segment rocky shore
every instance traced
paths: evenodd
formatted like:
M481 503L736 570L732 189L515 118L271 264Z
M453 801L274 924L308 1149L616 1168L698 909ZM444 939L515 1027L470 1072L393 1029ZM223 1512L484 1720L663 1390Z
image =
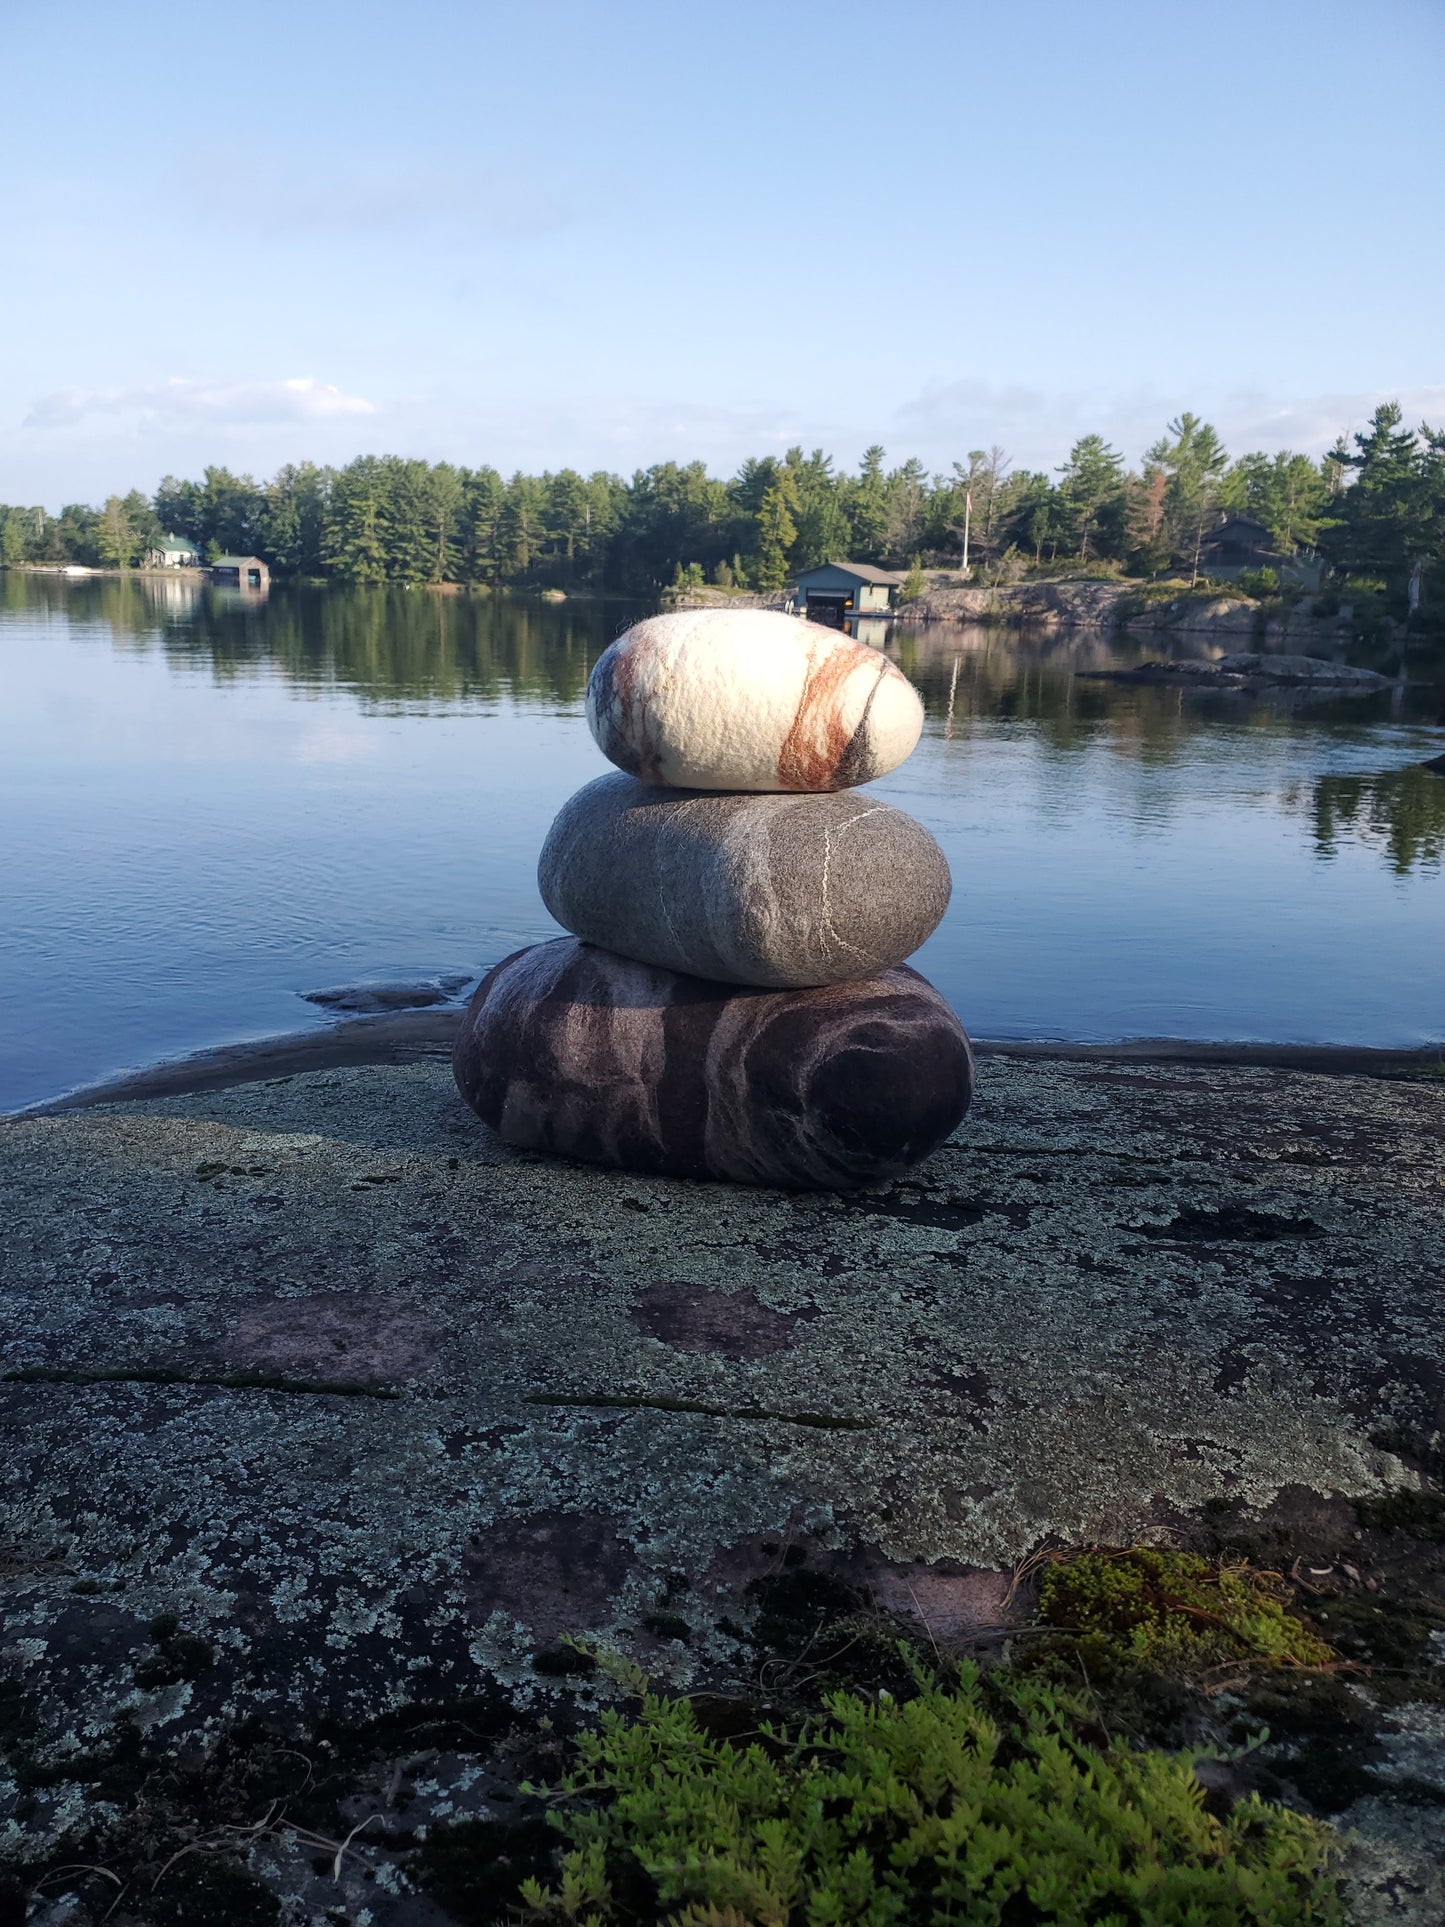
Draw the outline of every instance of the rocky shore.
M1354 621L1348 610L1332 616L1314 615L1310 599L1281 614L1254 600L1225 592L1207 595L1184 592L1141 608L1140 583L1086 578L982 586L937 572L919 597L900 603L894 614L901 623L1017 626L1044 633L1076 630L1149 637L1217 638L1224 643L1303 653L1316 649L1344 648L1354 637ZM754 608L778 610L788 606L785 595L755 595L704 587L665 591L664 604L669 610Z
M1350 640L1354 631L1349 613L1330 616L1313 615L1308 602L1282 614L1269 614L1261 603L1225 592L1211 596L1182 593L1142 609L1139 583L1091 579L1027 582L986 587L944 577L933 579L922 596L901 605L897 613L902 621L1028 625L1032 629L1090 629L1144 636L1174 633L1190 636L1249 639L1270 648L1303 651L1319 646L1342 645Z
M1445 1913L1445 1748L1428 1635L1445 1597L1445 1530L1429 1474L1444 1410L1439 1211L1445 1175L1445 1086L1417 1059L1404 1080L1129 1057L984 1057L975 1112L911 1177L849 1196L773 1192L596 1170L505 1148L464 1108L441 1056L455 1012L421 1011L409 1042L399 1017L366 1018L415 1062L285 1070L254 1080L11 1120L1 1127L5 1515L0 1537L0 1849L28 1880L83 1860L125 1886L188 1844L247 1901L214 1918L438 1923L454 1918L416 1885L428 1846L468 1819L500 1825L541 1748L640 1673L666 1691L729 1692L757 1673L762 1608L779 1580L859 1598L955 1646L1027 1620L1029 1561L1044 1547L1147 1544L1241 1545L1327 1599L1416 1616L1407 1695L1381 1696L1359 1667L1356 1727L1305 1743L1281 1713L1272 1746L1352 1747L1355 1777L1330 1811L1346 1831L1354 1918L1433 1923ZM53 1921L97 1921L115 1891L99 1874ZM583 1665L570 1636L611 1657Z

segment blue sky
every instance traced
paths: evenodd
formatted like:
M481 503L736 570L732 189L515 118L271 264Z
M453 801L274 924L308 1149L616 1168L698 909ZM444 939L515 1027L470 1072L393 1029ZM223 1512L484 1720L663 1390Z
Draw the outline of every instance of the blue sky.
M526 5L467 0L259 0L245 9L106 0L0 0L5 77L0 156L8 186L0 264L0 500L60 505L221 461L265 475L284 460L385 450L512 467L618 468L699 455L726 472L745 454L820 443L850 467L869 441L936 467L997 441L1025 466L1058 463L1076 434L1099 427L1133 458L1185 406L1213 418L1232 448L1325 447L1382 396L1399 394L1413 415L1445 420L1444 7L1439 0L1260 0L1188 7L1173 0L771 0L532 0Z

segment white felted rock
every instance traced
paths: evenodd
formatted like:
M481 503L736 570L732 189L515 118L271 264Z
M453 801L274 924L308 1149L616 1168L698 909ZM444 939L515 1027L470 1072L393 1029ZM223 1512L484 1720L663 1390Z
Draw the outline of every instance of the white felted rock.
M630 775L663 786L746 792L825 792L862 784L897 768L915 748L924 721L921 699L899 669L878 650L821 625L774 612L713 610L676 613L645 619L615 641L594 666L587 692L588 723L603 754Z

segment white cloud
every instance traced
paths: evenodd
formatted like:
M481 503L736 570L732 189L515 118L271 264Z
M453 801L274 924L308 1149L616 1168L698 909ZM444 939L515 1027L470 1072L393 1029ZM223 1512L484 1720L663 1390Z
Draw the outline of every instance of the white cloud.
M889 465L915 454L937 473L972 449L1002 444L1016 467L1056 469L1078 436L1097 429L1135 464L1173 416L1190 407L1214 423L1232 454L1289 447L1318 455L1365 423L1378 402L1398 397L1408 424L1445 421L1445 387L1421 387L1287 397L1243 390L1047 390L1029 385L970 381L934 385L895 408L784 406L756 397L729 402L615 394L486 395L452 389L364 398L312 377L263 381L175 380L113 388L71 388L36 401L23 427L0 428L0 500L60 502L97 499L133 485L150 491L165 472L192 474L213 461L267 476L287 461L344 462L361 453L382 451L534 472L568 466L629 472L658 462L704 460L714 474L731 474L747 455L779 454L792 443L827 449L842 470L852 470L869 442L884 444Z
M1399 400L1407 425L1445 420L1445 387L1386 388L1298 397L1271 396L1253 389L1216 392L1145 390L1123 392L1085 389L1054 392L968 379L932 384L898 408L892 432L879 435L894 452L916 453L934 465L957 458L968 449L1004 444L1016 466L1048 468L1063 462L1074 439L1097 431L1134 462L1162 434L1168 421L1188 409L1212 422L1233 454L1289 448L1315 456L1323 455L1341 435L1362 427L1380 401Z
M375 403L312 377L294 377L265 381L211 382L177 377L155 383L104 389L74 387L54 392L37 400L23 421L26 428L49 429L72 427L99 417L121 418L139 429L166 429L212 423L230 426L245 426L324 421L375 414Z

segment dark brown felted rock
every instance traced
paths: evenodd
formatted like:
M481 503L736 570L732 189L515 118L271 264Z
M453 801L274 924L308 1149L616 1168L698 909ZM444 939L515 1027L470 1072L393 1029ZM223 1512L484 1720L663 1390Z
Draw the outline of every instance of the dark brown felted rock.
M866 980L786 992L742 990L647 965L569 938L514 953L484 978L466 1013L453 1061L458 1087L477 1114L511 1144L640 1171L809 1189L844 1188L897 1176L932 1152L963 1118L972 1094L972 1060L966 1033L946 1001L918 974L901 966Z

